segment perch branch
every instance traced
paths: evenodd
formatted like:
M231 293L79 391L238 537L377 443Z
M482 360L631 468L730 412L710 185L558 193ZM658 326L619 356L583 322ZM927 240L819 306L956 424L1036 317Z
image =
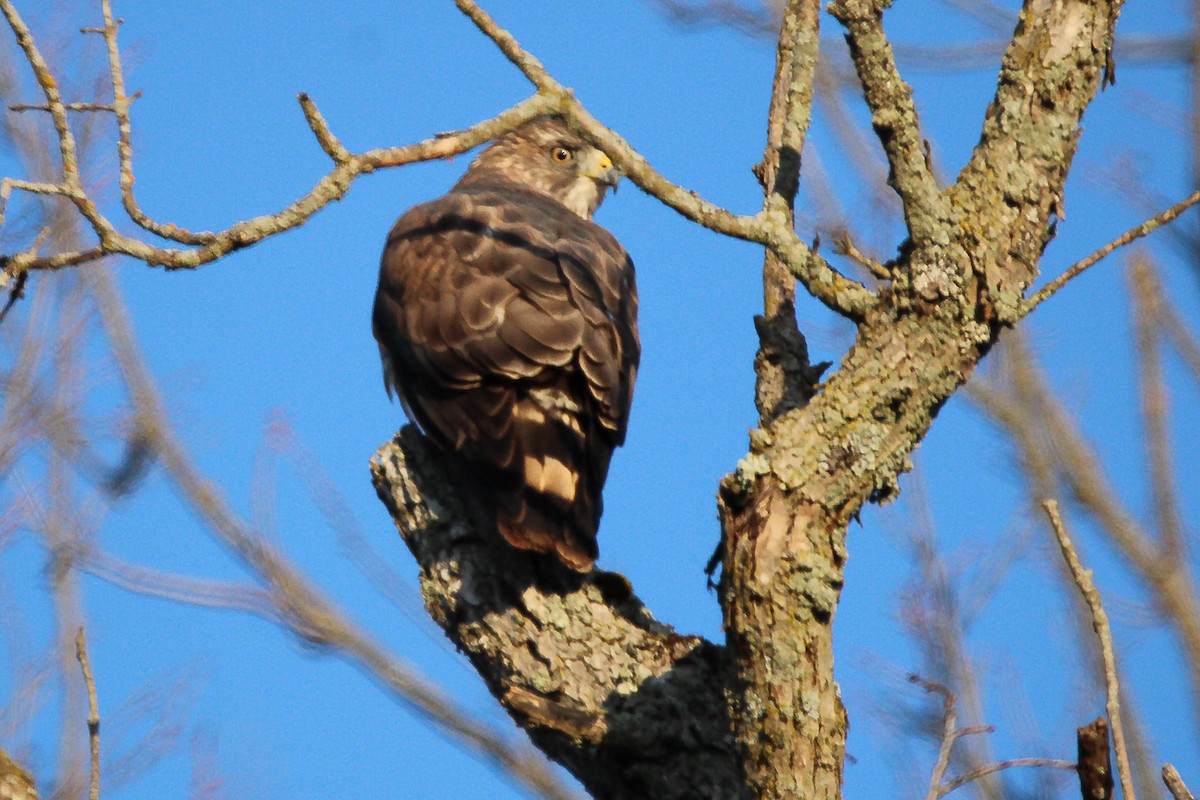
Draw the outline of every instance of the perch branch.
M622 576L598 570L581 576L544 557L509 547L495 534L494 521L477 503L473 485L410 425L376 454L371 463L376 489L421 568L421 589L430 615L469 658L496 697L543 751L569 769L595 797L653 797L659 800L744 797L744 788L733 744L724 693L724 651L699 637L681 635L654 619Z

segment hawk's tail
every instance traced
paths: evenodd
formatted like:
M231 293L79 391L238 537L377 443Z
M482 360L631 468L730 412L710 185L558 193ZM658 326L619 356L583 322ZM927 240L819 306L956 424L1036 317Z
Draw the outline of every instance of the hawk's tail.
M498 527L505 539L515 547L554 554L567 566L578 571L590 571L598 555L596 536L601 510L601 493L612 449L611 445L595 434L581 419L577 408L552 389L521 398L514 407L511 460L506 469L508 486L493 486L492 493L496 502Z

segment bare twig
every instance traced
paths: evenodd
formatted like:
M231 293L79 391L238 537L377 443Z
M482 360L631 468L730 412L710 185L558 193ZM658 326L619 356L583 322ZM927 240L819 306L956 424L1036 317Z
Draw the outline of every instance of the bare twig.
M87 723L89 735L90 761L90 769L89 800L99 800L100 762L100 721L96 688L87 651L84 627L80 627L76 636L76 657L80 665L88 697L88 716Z
M1119 686L1112 640L1107 617L1092 578L1092 571L1084 569L1062 521L1056 500L1047 499L1042 504L1056 536L1063 555L1080 590L1092 613L1093 625L1101 644L1105 668L1107 699L1106 705L1112 733L1123 797L1127 800L1136 800L1120 712Z
M1023 317L1062 288L1069 282L1114 251L1148 234L1177 217L1200 200L1200 191L1196 191L1183 200L1126 232L1070 267L1064 272L1026 300L1021 307L1020 316Z
M1162 766L1162 780L1171 793L1174 800L1194 800L1193 795L1182 779L1175 767L1169 763Z
M536 58L521 48L517 41L472 0L454 0L457 6L502 52L539 90L539 94L553 98L557 104L555 111L571 119L585 136L608 154L627 177L641 189L689 219L715 232L765 245L784 261L811 294L835 312L857 321L876 300L869 290L839 273L796 235L786 215L775 209L767 208L755 216L738 216L667 180L621 137L600 123L574 97L570 90L552 78Z
M1010 759L982 766L951 779L941 786L937 797L943 797L951 792L984 776L1015 767L1037 767L1063 769L1075 771L1076 763L1066 760L1028 757Z
M914 675L910 675L908 680L921 686L928 692L935 693L941 696L943 705L943 734L938 757L931 775L929 790L925 800L937 800L941 795L942 780L949 765L953 746L960 735L956 729L957 721L954 696L946 687L936 683L925 681Z
M891 280L892 275L889 269L875 259L859 250L850 237L849 231L844 230L839 233L834 242L835 252L847 257L867 270L871 275L880 280Z
M1023 766L1048 767L1075 770L1075 763L1063 760L1042 758L1018 758L985 764L967 771L949 780L943 780L950 763L951 755L955 742L966 736L987 733L991 733L993 729L989 726L975 726L958 728L954 697L950 690L940 684L925 680L915 675L909 675L907 680L941 696L943 703L943 734L938 757L934 767L925 800L937 800L965 785L1002 770Z

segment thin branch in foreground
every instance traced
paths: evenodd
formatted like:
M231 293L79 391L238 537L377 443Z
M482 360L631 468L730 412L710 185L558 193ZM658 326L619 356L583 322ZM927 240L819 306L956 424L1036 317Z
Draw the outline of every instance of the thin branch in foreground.
M1075 264L1030 297L1022 304L1018 319L1027 315L1047 299L1061 289L1069 282L1114 251L1152 232L1163 225L1172 221L1193 205L1200 201L1200 189L1183 200L1126 232Z
M1184 782L1175 767L1172 764L1168 763L1162 767L1162 779L1175 800L1194 800L1194 796Z
M79 627L76 637L76 657L80 665L87 693L89 710L87 722L89 735L90 757L90 777L89 800L99 800L100 760L100 721L97 694L86 646L85 628Z
M1119 690L1113 645L1108 620L1092 578L1091 570L1084 569L1059 513L1057 501L1048 498L1042 504L1058 541L1064 558L1080 591L1092 614L1094 628L1100 640L1105 671L1108 716L1111 724L1114 747L1117 757L1117 765L1123 799L1136 800L1120 713Z

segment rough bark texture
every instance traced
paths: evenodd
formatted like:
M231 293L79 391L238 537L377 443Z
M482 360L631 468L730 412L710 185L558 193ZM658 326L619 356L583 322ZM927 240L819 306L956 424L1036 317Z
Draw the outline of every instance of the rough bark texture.
M32 778L27 771L9 757L4 751L0 749L0 800L38 800L39 796Z
M543 751L567 767L597 798L743 798L725 702L722 648L695 636L682 636L653 619L622 576L600 570L581 577L551 559L516 550L503 543L483 508L474 502L471 485L410 426L378 452L371 464L377 489L420 566L422 591L428 612L472 662L494 694Z
M807 359L794 324L789 285L774 262L767 263L759 394L761 426L751 437L751 451L722 485L723 561L722 592L728 648L677 634L651 617L621 576L600 572L582 577L505 546L473 503L471 487L452 476L409 428L372 461L376 484L419 564L428 610L474 664L498 698L545 752L568 767L598 798L839 798L847 721L833 677L832 623L843 582L847 527L868 501L887 501L942 404L963 384L1006 326L1015 322L1057 214L1084 110L1111 69L1110 47L1121 0L1026 0L974 153L955 185L941 190L932 176L909 88L898 75L882 25L880 0L836 0L829 9L844 26L910 234L892 268L893 280L860 316L857 340L826 384L806 405ZM769 213L788 214L808 110L803 60L815 57L815 3L796 0L788 4L779 61L791 71L776 83L768 153L761 171Z
M956 185L939 191L927 164L910 90L899 77L880 21L884 3L846 0L829 9L845 26L875 127L892 167L891 182L902 199L910 235L894 268L896 277L860 324L857 340L836 372L809 404L764 423L752 438L752 451L723 485L724 564L723 597L730 654L737 663L732 712L752 794L762 798L838 798L846 725L833 674L832 622L843 581L847 526L867 501L885 501L897 492L897 479L943 403L969 376L1008 322L1014 321L1023 291L1032 282L1041 253L1051 234L1050 217L1058 211L1082 113L1100 86L1119 2L1026 2L979 145Z

